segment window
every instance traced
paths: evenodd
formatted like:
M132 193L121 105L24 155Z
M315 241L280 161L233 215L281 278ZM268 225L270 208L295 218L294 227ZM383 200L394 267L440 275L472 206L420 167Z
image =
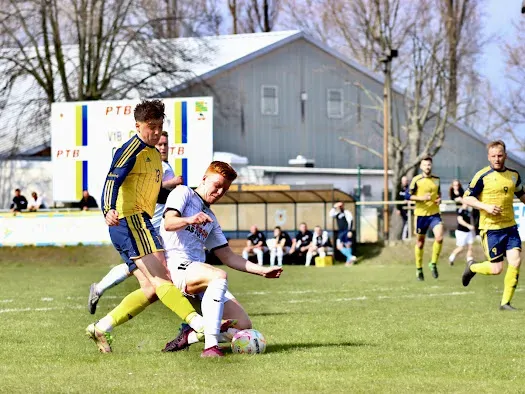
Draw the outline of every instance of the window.
M261 113L264 115L278 115L278 90L277 86L263 85L261 87Z
M327 94L327 116L330 118L343 118L343 89L328 89Z

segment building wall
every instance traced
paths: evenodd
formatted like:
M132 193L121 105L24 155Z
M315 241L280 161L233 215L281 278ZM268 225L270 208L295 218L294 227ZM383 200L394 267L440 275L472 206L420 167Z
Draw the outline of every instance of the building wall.
M334 168L382 168L382 159L366 150L341 141L339 137L347 137L382 154L383 140L381 125L382 117L382 105L373 102L371 96L382 97L382 85L361 72L351 67L302 39L279 48L246 63L219 74L207 81L211 89L195 86L179 93L180 97L207 94L214 95L216 102L214 121L214 151L227 151L247 157L251 165L277 166L287 166L289 160L300 154L315 160L315 167ZM487 164L485 143L453 126L448 126L444 145L434 161L436 173L448 182L457 176L464 180L469 179L477 170ZM279 115L261 115L261 89L262 85L278 86ZM344 98L344 115L338 119L330 119L327 114L327 89L342 89ZM397 94L393 98L402 124L404 118L403 107L403 97ZM509 159L509 166L521 171L525 168ZM307 93L308 97L301 109L301 92ZM366 92L356 85L361 85Z

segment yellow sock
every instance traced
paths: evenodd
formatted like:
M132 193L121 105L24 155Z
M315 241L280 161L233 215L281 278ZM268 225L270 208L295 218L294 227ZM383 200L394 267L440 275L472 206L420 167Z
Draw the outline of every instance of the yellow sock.
M113 326L117 326L126 322L137 315L145 309L150 303L150 302L140 288L127 296L123 299L121 303L108 314L113 320Z
M484 261L484 262L473 264L470 266L470 270L473 272L485 275L493 275L492 270L492 263L489 261Z
M189 323L197 314L193 306L189 301L173 284L166 282L157 288L156 293L160 301L179 316L183 320Z
M423 249L418 248L416 244L415 249L415 261L417 269L422 268L423 262Z
M433 263L437 263L442 249L442 242L433 241L432 255L432 259L431 262Z
M515 290L517 286L519 275L519 267L515 267L509 264L508 266L504 281L504 288L502 300L500 305L504 305L509 303L513 297Z

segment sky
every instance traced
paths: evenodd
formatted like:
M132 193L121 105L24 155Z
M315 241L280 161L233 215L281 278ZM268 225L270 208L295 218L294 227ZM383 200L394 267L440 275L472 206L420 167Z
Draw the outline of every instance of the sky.
M513 23L525 23L525 15L520 14L522 0L486 0L485 15L485 33L489 36L496 35L501 41L509 39L512 40L513 30ZM493 42L487 46L480 71L488 78L496 84L501 86L505 72L505 66L502 53L497 42Z

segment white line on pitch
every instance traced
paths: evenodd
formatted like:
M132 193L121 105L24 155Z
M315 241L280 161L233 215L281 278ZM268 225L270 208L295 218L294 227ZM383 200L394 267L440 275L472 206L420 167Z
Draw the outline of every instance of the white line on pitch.
M471 291L469 292L459 292L441 293L419 294L411 294L396 296L386 296L368 297L364 296L358 297L338 298L334 299L317 299L295 300L289 300L283 301L289 303L301 303L320 302L335 301L333 302L352 301L362 301L370 299L375 299L379 300L386 299L412 298L430 297L451 296L459 296L473 294L475 292Z

